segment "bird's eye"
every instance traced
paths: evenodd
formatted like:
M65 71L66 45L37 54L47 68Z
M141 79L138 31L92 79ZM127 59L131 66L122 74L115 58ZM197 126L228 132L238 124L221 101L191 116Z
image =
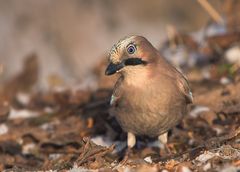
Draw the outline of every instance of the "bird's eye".
M133 54L136 50L135 46L134 45L130 45L127 49L127 51L129 54Z

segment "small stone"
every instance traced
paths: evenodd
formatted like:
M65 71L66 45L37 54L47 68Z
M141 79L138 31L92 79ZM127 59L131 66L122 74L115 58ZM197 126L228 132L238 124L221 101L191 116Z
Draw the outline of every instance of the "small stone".
M226 85L230 83L231 82L229 78L225 77L223 77L220 79L220 83L223 85Z
M151 156L147 156L149 157L144 158L144 162L145 161L149 163L152 163L153 162L151 158Z

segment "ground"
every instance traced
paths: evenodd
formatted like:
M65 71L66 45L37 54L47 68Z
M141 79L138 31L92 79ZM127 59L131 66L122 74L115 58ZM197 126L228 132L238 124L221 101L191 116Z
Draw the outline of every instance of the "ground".
M0 85L0 170L13 171L44 170L69 171L86 171L90 170L111 171L177 171L181 172L196 171L240 171L240 73L239 69L240 63L239 47L240 33L229 25L219 30L223 26L212 23L205 27L205 32L194 33L203 38L198 42L192 34L175 32L159 49L165 57L185 73L188 79L193 93L194 101L181 123L169 132L168 151L158 148L153 139L139 137L137 145L133 150L126 161L122 161L126 150L126 134L122 131L114 117L108 114L110 96L117 77L104 77L107 57L103 57L92 72L95 76L97 84L96 89L82 89L57 87L61 80L54 78L48 81L55 87L48 90L41 90L37 85L39 69L37 54L33 54L26 58L22 71ZM210 26L214 33L208 34Z

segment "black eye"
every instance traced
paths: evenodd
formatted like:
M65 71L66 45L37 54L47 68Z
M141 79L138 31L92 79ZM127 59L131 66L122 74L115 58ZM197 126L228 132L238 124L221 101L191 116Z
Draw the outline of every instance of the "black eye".
M127 51L129 54L133 54L136 50L135 46L134 45L130 45L127 49Z

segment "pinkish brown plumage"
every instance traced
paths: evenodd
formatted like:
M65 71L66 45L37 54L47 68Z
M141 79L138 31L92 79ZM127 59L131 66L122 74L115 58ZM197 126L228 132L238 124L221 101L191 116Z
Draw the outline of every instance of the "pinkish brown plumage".
M165 60L155 48L151 44L147 39L141 36L131 36L123 39L113 46L109 58L110 63L106 70L106 75L117 73L121 74L114 88L111 100L111 108L110 112L114 115L124 131L128 132L128 146L132 148L135 144L135 135L146 135L152 137L159 136L159 139L166 142L166 132L180 122L186 113L188 104L192 102L192 97L187 80L178 70Z

